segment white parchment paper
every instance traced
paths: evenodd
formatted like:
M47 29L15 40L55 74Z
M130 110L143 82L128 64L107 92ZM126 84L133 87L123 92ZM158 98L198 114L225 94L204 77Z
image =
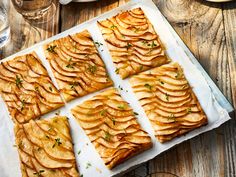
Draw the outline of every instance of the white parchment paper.
M98 92L77 99L71 102L66 104L66 106L60 109L60 114L63 115L68 116L71 128L71 132L74 144L75 154L79 171L85 177L105 177L117 175L135 166L151 159L155 157L162 152L167 150L173 146L202 133L213 129L219 126L230 118L226 110L221 107L215 99L206 81L199 70L192 64L182 48L178 44L164 21L160 12L151 0L134 0L129 3L82 24L74 27L66 31L36 45L3 60L8 60L18 55L21 55L35 50L38 55L47 69L55 84L56 84L49 65L44 56L42 46L45 43L61 37L81 31L85 29L89 30L94 40L105 44L98 48L98 49L106 65L110 76L114 82L115 87L121 86L124 90L120 92L123 97L139 115L137 117L140 124L151 136L153 143L153 148L130 159L112 170L108 170L100 157L84 132L70 113L70 109L98 93ZM152 128L143 110L133 92L129 83L129 79L123 80L115 73L115 67L112 61L107 48L100 32L96 24L97 21L113 16L123 10L133 9L131 8L141 7L153 25L167 49L167 52L171 59L178 62L184 69L185 75L198 98L208 118L208 124L185 135L163 144L156 141ZM0 97L0 177L20 177L21 175L18 155L14 140L13 124L3 100ZM43 118L48 118L54 116L56 111L43 116ZM86 169L87 163L91 163L91 167L87 168ZM78 151L82 152L78 155Z

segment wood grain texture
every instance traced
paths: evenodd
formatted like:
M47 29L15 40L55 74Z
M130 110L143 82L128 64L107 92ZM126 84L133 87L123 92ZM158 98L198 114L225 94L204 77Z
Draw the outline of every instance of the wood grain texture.
M4 58L13 54L19 51L29 47L38 42L48 38L58 33L59 31L58 25L59 17L59 12L60 8L59 3L57 0L53 0L57 8L57 11L53 18L47 23L41 24L37 26L33 26L26 22L22 16L16 11L11 2L12 1L4 0L7 5L9 9L9 13L8 13L10 21L11 35L11 39L7 45L7 47L3 47L0 51L0 59Z
M236 106L236 37L235 33L236 19L236 2L222 4L212 3L201 0L154 0L155 3L196 57L200 62L228 99ZM174 176L193 177L211 177L236 176L236 122L234 114L232 119L216 130L211 131L180 144L150 161L122 176L125 177L138 177L143 176L154 177L170 177ZM0 58L7 56L59 32L63 31L103 13L127 2L129 0L98 0L100 1L89 3L71 3L68 5L60 7L60 16L59 10L52 23L51 21L48 26L35 29L23 20L21 16L15 12L14 8L10 5L10 13L12 33L12 41L7 47L0 51Z

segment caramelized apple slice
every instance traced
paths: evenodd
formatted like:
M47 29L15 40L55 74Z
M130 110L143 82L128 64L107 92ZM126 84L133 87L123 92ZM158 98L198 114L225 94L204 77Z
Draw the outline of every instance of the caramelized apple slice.
M175 137L181 135L205 124L207 124L207 119L205 114L192 90L184 76L183 71L179 64L175 63L170 63L153 69L142 73L136 76L134 76L130 79L133 89L145 111L152 125L155 132L156 138L161 142L169 141Z
M22 177L29 177L37 175L48 176L52 177L65 176L78 177L79 175L76 166L75 156L74 155L72 142L70 134L69 125L66 117L58 116L48 120L38 120L36 121L32 120L28 123L24 124L16 124L15 127L16 144L17 144L19 155L21 162Z
M44 46L44 51L46 55L47 59L50 63L53 72L59 87L66 101L70 101L71 100L102 89L112 85L112 82L109 77L106 70L105 65L100 57L92 39L88 31L86 29L85 31L56 40Z
M130 107L127 102L125 102L114 88L112 88L105 91L77 106L71 110L71 111L74 116L86 133L98 152L101 157L104 161L105 165L110 169L127 160L127 159L152 147L151 139L145 131L141 127L138 123L134 115L135 115Z
M11 60L4 62L0 63L0 92L7 106L12 118L15 123L25 123L32 119L35 119L42 115L47 113L60 107L64 105L64 104L60 96L59 92L53 84L45 68L42 64L37 57L36 53L32 53L17 57Z
M116 71L120 74L122 78L125 78L138 73L149 69L158 66L165 64L169 62L169 60L165 54L165 50L161 42L152 25L147 18L143 12L141 8L136 8L131 10L120 13L115 16L105 20L98 22L98 26L102 32L104 38L107 43L107 45L112 56L112 59L115 64L117 69Z

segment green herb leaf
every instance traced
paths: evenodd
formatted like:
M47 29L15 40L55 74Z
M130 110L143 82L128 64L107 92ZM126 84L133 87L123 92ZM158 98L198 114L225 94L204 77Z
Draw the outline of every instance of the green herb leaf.
M99 42L95 42L95 44L99 47L103 45L103 44Z
M105 135L104 138L106 141L110 141L111 137L111 134L109 132L105 131Z
M188 109L187 107L187 112L188 114L192 113L191 107L189 107Z
M164 82L162 80L158 79L158 80L160 83L160 84L164 85Z
M52 93L52 88L53 87L49 86L49 89Z
M125 105L118 105L117 108L124 110L125 109Z
M128 49L127 50L131 47L132 47L132 43L131 45L128 41L127 46L124 46Z
M37 172L32 173L38 177L41 177L43 172L46 172L44 170L40 170Z
M100 113L101 116L105 116L107 112L105 111L107 110L102 110Z
M68 85L70 85L72 90L74 90L76 85L77 86L80 84L77 82L73 82Z
M22 112L25 107L26 100L25 102L25 100L21 100L21 110Z
M60 146L62 144L60 140L60 138L56 138L55 141L55 142L52 147L53 149L56 145Z
M81 151L80 149L77 154L80 155Z
M45 50L49 51L47 52L56 53L55 51L56 45L51 46L51 45Z
M165 97L168 102L169 100L169 96L166 92L165 94Z
M86 167L86 169L90 168L92 166L90 162L87 162Z
M22 85L23 79L22 81L18 75L16 75L16 78L15 83L17 87L22 87Z
M114 126L116 122L116 121L113 117L112 120Z
M147 83L143 86L149 89L150 91L152 88L153 87L149 84Z
M118 88L121 90L123 90L123 89L119 84Z
M115 73L118 74L119 74L119 68L116 68Z
M168 115L168 119L171 119L175 121L176 119L175 115L172 113L171 113L169 117Z
M140 115L136 112L134 112L134 115Z
M95 73L97 70L97 66L95 65L90 65L89 63L88 71L92 73L92 74L96 74Z
M113 25L109 28L113 29L117 27L116 25Z

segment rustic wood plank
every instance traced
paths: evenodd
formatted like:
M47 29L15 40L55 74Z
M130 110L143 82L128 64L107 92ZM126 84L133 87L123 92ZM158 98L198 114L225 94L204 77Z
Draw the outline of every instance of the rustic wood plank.
M236 107L236 51L235 53L236 47L236 37L235 33L236 19L236 3L232 3L223 4L223 10L225 29L226 45L228 57L228 67L230 78L231 86L232 100L231 100L234 106L235 109ZM225 159L227 163L225 163L225 169L227 169L225 172L225 176L236 176L236 123L236 113L235 111L234 117L231 121L224 126L224 132L223 137L225 140L224 147L224 151Z
M57 11L55 15L51 21L47 23L39 25L37 27L32 26L22 18L22 17L14 8L12 4L8 2L10 7L9 8L9 15L11 31L11 39L7 46L1 49L0 50L0 59L4 58L23 49L27 48L38 42L48 38L58 33L59 29L58 27L59 17L60 4L57 0L53 0L57 8ZM3 0L6 1L8 0Z
M167 18L180 36L199 60L200 62L223 92L228 98L232 102L233 87L235 87L231 80L235 81L235 77L230 73L227 53L224 24L224 18L222 14L222 4L209 3L202 1L186 1L182 0L174 1L166 0L168 1L160 0L155 2L162 12ZM233 138L233 142L228 142L227 139L232 139L235 125L234 119L223 126L217 129L199 136L191 140L181 144L172 150L165 153L150 162L150 169L151 173L154 173L163 171L174 174L178 176L224 176L224 174L236 174L227 166L235 167L233 161L235 162L235 138ZM175 161L176 158L185 156L185 158ZM225 147L232 150L231 151L225 150ZM226 157L231 158L231 163ZM233 20L231 19L229 23Z

